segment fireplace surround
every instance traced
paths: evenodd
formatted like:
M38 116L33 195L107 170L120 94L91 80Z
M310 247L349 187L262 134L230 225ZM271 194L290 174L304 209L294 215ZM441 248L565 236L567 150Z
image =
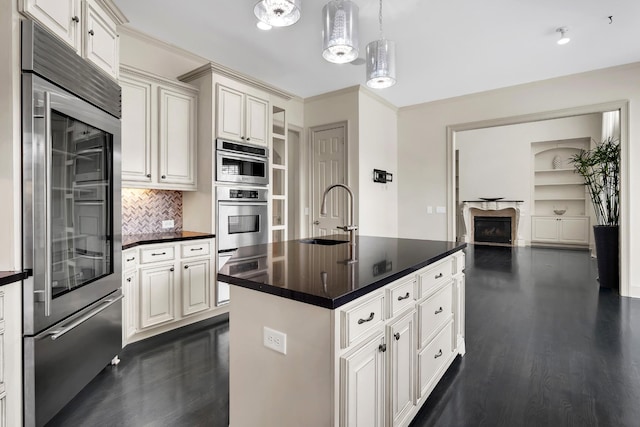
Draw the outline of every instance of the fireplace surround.
M520 222L523 200L503 200L495 201L471 200L462 202L462 212L465 230L462 239L468 243L477 243L496 244L514 246L524 246L524 240L520 234ZM499 233L501 237L499 238L495 236L488 238L484 235L477 239L475 233L475 217L485 218L486 221L493 221L487 218L491 218L502 227ZM510 223L510 233L505 229L507 221ZM511 240L498 242L490 240ZM511 234L505 239L503 235ZM497 228L493 234L498 233Z

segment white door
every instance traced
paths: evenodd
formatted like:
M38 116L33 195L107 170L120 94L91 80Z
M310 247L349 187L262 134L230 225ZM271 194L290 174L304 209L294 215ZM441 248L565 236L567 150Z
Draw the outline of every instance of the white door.
M556 242L558 239L558 218L554 217L532 217L532 241L545 241Z
M140 326L141 329L156 325L165 322L171 321L175 319L174 291L175 285L175 269L172 263L155 267L145 268L140 271L140 296L139 300Z
M80 0L24 0L22 9L26 13L41 23L77 51L80 51L80 30L81 26L80 19Z
M558 233L560 241L577 244L589 244L589 217L577 217L575 218L560 218L559 223L559 228Z
M152 155L152 103L151 96L152 87L151 83L121 76L120 81L122 92L122 118L121 122L122 130L122 180L128 182L145 182L150 183L152 179L151 163Z
M333 184L339 183L346 184L347 169L346 144L346 123L342 124L313 128L311 132L312 166L312 198L311 203L313 207L312 218L313 223L312 236L320 236L343 233L335 227L346 225L349 221L347 214L348 199L346 191L341 188L333 189L327 198L327 215L320 215L323 194L326 188Z
M195 185L196 125L196 96L171 90L162 86L159 90L160 103L159 122L160 164L160 183L186 185Z
M343 380L340 399L342 419L340 425L346 427L384 427L384 365L386 348L383 336L371 340L357 351L340 359L341 374L340 376Z
M118 78L119 54L119 42L116 30L116 24L98 4L92 0L88 0L85 4L85 21L86 25L84 28L84 56L102 69L114 78Z
M404 419L413 408L415 400L415 369L414 356L416 352L415 332L415 309L388 328L388 339L390 344L389 369L390 419L390 425L395 426L403 424Z
M182 263L182 279L181 283L182 289L182 315L185 316L199 312L210 308L210 259L206 258Z

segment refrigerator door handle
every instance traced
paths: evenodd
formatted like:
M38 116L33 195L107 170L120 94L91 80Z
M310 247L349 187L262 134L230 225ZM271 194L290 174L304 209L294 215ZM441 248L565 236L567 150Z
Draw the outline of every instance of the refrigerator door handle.
M51 117L51 94L45 90L44 95L44 120L45 136L44 140L45 164L45 174L44 178L46 191L44 201L46 214L45 225L45 242L44 259L45 263L44 280L44 312L45 316L51 316L52 294L52 281L51 277L52 265L51 253L52 249L51 226L51 209L52 155L52 135L51 128L52 124Z
M117 297L108 299L103 301L99 306L92 310L88 313L75 320L71 323L59 329L47 332L46 334L49 335L52 340L55 340L74 329L106 309L117 302L123 299L124 295L120 295Z

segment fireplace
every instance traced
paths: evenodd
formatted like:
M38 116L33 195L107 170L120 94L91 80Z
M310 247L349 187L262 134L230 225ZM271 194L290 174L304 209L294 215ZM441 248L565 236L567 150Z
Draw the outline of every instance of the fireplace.
M490 216L473 216L474 232L474 241L478 243L487 243L512 244L512 217Z

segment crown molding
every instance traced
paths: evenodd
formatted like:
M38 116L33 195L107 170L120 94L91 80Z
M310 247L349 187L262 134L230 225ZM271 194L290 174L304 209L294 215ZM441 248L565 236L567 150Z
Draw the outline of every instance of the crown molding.
M399 110L399 108L370 89L366 86L362 85L360 85L360 93L365 94L373 99L386 106L393 110L396 114Z
M356 86L351 86L333 91L324 93L310 97L304 99L304 103L314 102L320 100L337 96L350 93L358 92L360 89L360 85L354 85Z
M199 89L193 86L183 82L170 79L136 68L129 65L124 64L120 64L120 76L125 78L129 76L134 77L141 78L145 80L149 80L149 79L161 84L177 87L190 91L197 94L199 91Z
M120 25L128 23L129 21L127 18L115 3L111 0L95 0L108 11L117 22Z

